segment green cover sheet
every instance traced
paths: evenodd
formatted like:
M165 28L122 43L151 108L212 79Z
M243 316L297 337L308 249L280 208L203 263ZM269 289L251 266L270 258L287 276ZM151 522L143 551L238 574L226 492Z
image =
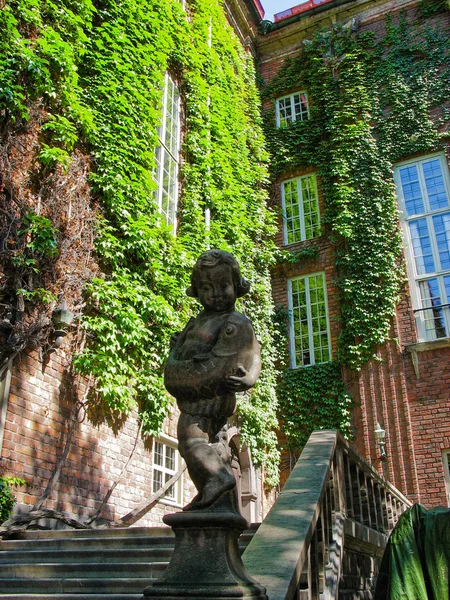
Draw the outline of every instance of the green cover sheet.
M419 504L415 504L401 516L395 528L391 534L381 563L374 600L449 600L450 528L450 509L441 507L428 510Z

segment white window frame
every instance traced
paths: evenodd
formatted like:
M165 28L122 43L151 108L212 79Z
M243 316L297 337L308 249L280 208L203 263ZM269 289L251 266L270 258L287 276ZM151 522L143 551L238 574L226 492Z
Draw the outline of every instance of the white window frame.
M309 119L309 102L307 93L303 90L301 91L297 91L287 95L280 97L276 99L276 122L277 128L284 127L288 124L286 123L282 124L280 114L280 102L289 99L291 108L291 113L292 119L288 122L294 122L298 120L304 121ZM295 106L295 96L304 95L306 102L306 114L302 111L296 113Z
M326 279L324 271L310 274L294 277L287 280L288 288L288 301L290 341L290 346L291 368L295 369L331 361L332 360L331 337L329 319ZM293 292L292 285L293 281L301 280L305 280L306 302L310 362L306 364L297 364L296 354L295 326L294 319ZM316 355L318 352L314 345L314 336L313 319L311 307L310 282L311 278L321 276L323 283L324 301L326 324L328 358L325 360L316 360Z
M321 222L317 182L317 178L315 174L309 174L281 181L282 212L283 216L284 244L287 245L294 244L308 239L312 239L320 235ZM318 231L317 235L309 236L308 238L306 231L305 208L305 200L303 196L302 182L307 179L311 179L313 183L313 187L317 205L317 216L318 222L317 227ZM288 219L287 215L285 186L290 183L295 183L297 188L298 208L299 213L298 220L299 228L292 227L292 234L300 230L300 239L289 242L289 221L293 221L293 219Z
M155 151L156 161L157 162L154 177L156 183L155 198L159 211L164 217L166 222L169 226L173 226L173 233L176 233L179 184L178 184L180 153L181 125L181 118L180 111L181 103L179 91L177 85L167 72L164 81L164 90L162 104L162 121L158 131L159 143ZM170 89L174 91L176 96L174 109L175 115L174 119L176 130L174 137L174 148L169 148L166 143L166 139L167 129L169 121L168 116L168 103L170 99L169 93ZM166 191L164 185L164 177L166 160L168 160L173 170L172 174L174 186ZM165 192L169 201L168 211L164 211L163 202Z
M444 475L448 506L450 507L450 449L442 450L442 455Z
M161 485L157 488L159 489L178 471L182 463L182 459L178 449L178 445L176 440L167 436L163 435L153 439L152 460L152 493L156 493L157 490L155 485L156 481L155 473L161 474ZM183 474L175 483L173 487L174 491L173 497L167 495L160 499L159 502L173 506L183 506ZM167 468L166 463L166 457L167 447L174 451L174 458L175 462L174 469ZM163 452L163 465L157 464L156 453L158 445L162 446Z
M400 219L403 233L408 273L410 284L412 304L416 319L417 332L419 341L432 341L438 339L448 338L450 333L450 309L447 305L450 301L450 297L447 296L444 284L444 276L450 276L450 269L437 269L433 272L419 274L417 270L410 227L409 222L424 218L427 223L433 258L435 267L440 265L439 254L433 224L433 217L446 213L450 213L450 179L447 161L443 153L435 153L396 164L394 170L394 179L396 184L400 215ZM444 184L449 200L449 206L434 210L430 209L423 172L420 164L437 158L440 163ZM420 283L430 279L437 279L442 307L443 324L445 328L446 336L436 336L436 331L427 327L426 319L431 320L429 316L433 309L425 306L420 291ZM408 216L400 176L400 169L409 165L416 165L419 177L419 181L425 210L419 213Z
M5 430L7 410L9 397L11 380L12 374L12 359L9 363L7 370L3 378L0 382L0 454L3 447L4 434Z

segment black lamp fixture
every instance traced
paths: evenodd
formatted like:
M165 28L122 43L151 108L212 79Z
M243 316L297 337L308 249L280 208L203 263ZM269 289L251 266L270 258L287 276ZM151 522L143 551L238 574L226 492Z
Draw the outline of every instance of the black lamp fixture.
M380 456L381 460L386 460L387 456L386 452L386 448L385 437L386 433L384 429L382 429L379 423L377 423L377 427L374 432L375 435L375 439L377 443L380 447Z
M61 345L65 336L67 335L67 329L73 321L74 315L67 307L65 299L63 298L60 304L55 309L52 314L52 323L54 328L52 336L54 341L48 351L49 353L55 352Z

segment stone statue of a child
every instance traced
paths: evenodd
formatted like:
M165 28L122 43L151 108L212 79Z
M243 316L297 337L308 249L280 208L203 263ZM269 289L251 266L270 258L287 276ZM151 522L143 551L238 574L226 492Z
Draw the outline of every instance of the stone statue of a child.
M260 347L248 318L234 310L236 299L246 294L250 288L249 283L241 277L239 266L235 258L225 251L209 250L200 256L193 269L187 295L198 298L204 309L196 317L190 319L183 331L173 336L170 355L165 368L165 384L167 389L176 399L181 413L178 424L179 452L186 462L189 473L198 491L198 495L184 510L202 509L211 506L223 493L236 486L231 467L231 457L226 438L225 426L229 417L235 412L236 392L249 390L255 383L261 371Z

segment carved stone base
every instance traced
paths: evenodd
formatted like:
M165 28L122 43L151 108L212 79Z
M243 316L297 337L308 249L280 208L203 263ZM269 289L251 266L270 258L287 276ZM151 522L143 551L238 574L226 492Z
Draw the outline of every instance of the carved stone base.
M238 545L238 538L247 525L245 519L240 515L233 512L216 512L203 510L177 513L164 516L164 521L173 528L175 535L175 547L172 559L163 576L152 585L144 589L144 598L159 598L167 600L179 600L183 598L194 600L206 600L221 599L225 600L242 599L246 600L255 599L267 600L265 589L247 575L242 562Z

